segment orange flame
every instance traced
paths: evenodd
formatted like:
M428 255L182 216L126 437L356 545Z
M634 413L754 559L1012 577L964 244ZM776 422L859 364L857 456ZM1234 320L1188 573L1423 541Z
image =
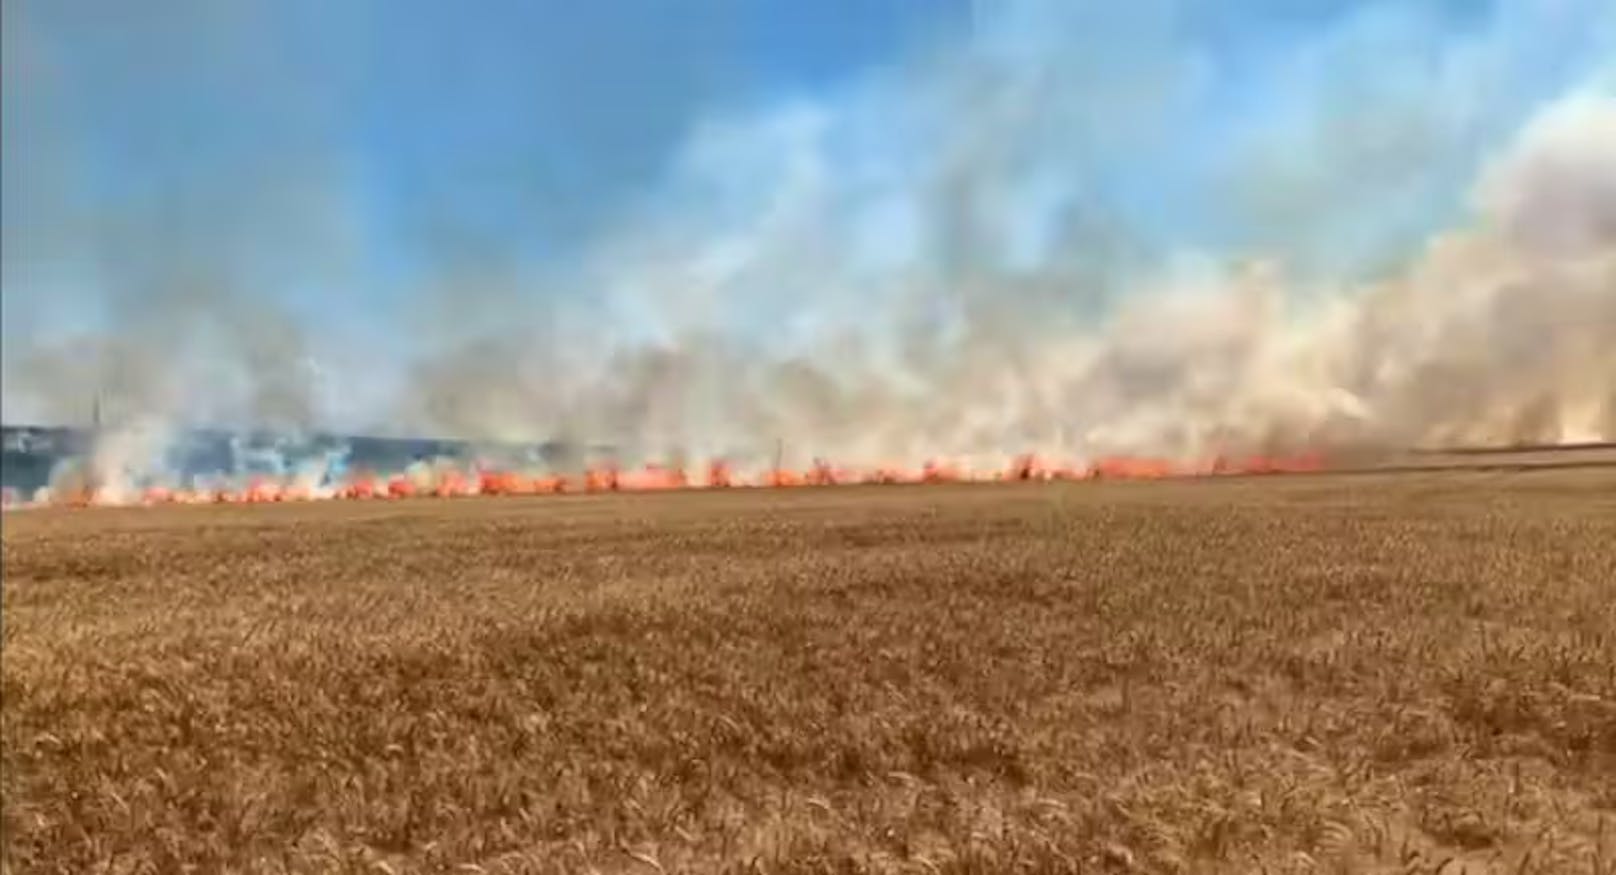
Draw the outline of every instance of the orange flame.
M558 495L580 490L587 493L685 490L695 485L682 467L651 464L626 473L611 463L589 467L577 481L557 474L534 475L477 466L468 471L445 467L429 475L399 473L382 479L370 471L358 471L333 490L314 490L306 483L263 476L251 477L242 487L213 490L148 486L129 501L143 506L207 503L270 503L331 498L358 500L434 497ZM727 460L710 460L702 486L722 489L745 483L767 488L822 487L850 484L942 484L988 480L1007 481L1154 480L1179 477L1294 474L1328 470L1326 458L1316 451L1289 456L1254 455L1240 459L1220 454L1198 463L1162 458L1127 456L1101 457L1081 466L1050 463L1031 453L1014 456L1007 467L997 472L973 471L943 459L927 459L918 470L886 466L862 470L839 469L824 459L816 459L807 470L766 469L754 479L739 480ZM82 480L56 488L47 503L75 507L114 503L121 498ZM7 508L29 505L8 489L0 497Z

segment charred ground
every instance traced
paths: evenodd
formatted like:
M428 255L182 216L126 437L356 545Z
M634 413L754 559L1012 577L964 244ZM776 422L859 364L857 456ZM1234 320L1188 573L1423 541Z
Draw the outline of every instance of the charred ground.
M25 513L4 520L3 857L6 871L393 871L1273 871L1616 872L1616 469L1211 480L1200 482L865 488Z

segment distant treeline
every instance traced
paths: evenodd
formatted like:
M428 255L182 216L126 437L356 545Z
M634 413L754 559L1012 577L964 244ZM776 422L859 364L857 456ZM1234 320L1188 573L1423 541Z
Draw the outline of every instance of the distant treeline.
M169 473L184 476L275 474L307 461L324 458L335 462L335 473L358 470L396 472L419 460L450 458L470 462L481 460L505 466L541 465L564 466L611 454L610 447L573 447L557 442L518 444L439 439L397 438L316 433L295 435L282 433L199 429L182 432L167 440L161 466ZM96 431L80 428L17 426L0 426L3 456L0 460L0 486L29 492L47 484L55 467L62 461L87 456L96 444Z

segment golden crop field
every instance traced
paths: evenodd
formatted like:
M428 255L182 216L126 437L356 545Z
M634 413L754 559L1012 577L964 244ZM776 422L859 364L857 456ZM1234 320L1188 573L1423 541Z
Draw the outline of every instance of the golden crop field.
M4 519L3 854L5 872L1431 872L1616 873L1616 469L1276 477L1185 482L892 487L16 513Z

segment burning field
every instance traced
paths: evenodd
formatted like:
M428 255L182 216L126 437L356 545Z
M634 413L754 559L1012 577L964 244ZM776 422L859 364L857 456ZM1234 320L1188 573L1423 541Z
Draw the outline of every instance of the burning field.
M379 474L366 470L338 476L319 464L287 474L249 474L195 479L190 487L137 482L85 460L68 459L48 486L37 489L25 501L13 490L6 491L4 505L8 509L59 507L255 504L328 500L396 500L422 497L447 498L647 492L698 489L821 487L832 486L1095 480L1102 479L1145 480L1229 475L1318 472L1326 469L1322 454L1290 456L1215 457L1200 463L1184 463L1165 458L1103 457L1087 463L1050 463L1033 454L1019 454L997 469L970 468L948 461L929 460L917 467L885 466L853 469L818 460L801 470L778 466L740 473L722 458L707 463L700 477L692 477L684 466L650 463L629 471L613 463L586 466L574 474L503 468L480 462L465 464L446 458L415 461L398 474Z
M720 5L645 4L588 40L566 32L558 4L495 4L451 27L381 4L247 4L99 14L6 2L4 343L0 343L0 477L4 548L0 872L691 872L1616 873L1616 5L1604 0L1521 3L1113 3L1073 0L884 4L957 10L834 74L720 90L721 79L821 52L771 41L818 31ZM706 31L739 54L686 46L703 71L679 75L662 47ZM612 34L665 5L678 21L623 41ZM882 26L818 11L862 44Z
M702 490L506 498L32 511L4 519L3 859L7 871L415 872L914 871L1611 873L1616 849L1616 468L1523 470L1521 460L1486 469L1336 475Z

